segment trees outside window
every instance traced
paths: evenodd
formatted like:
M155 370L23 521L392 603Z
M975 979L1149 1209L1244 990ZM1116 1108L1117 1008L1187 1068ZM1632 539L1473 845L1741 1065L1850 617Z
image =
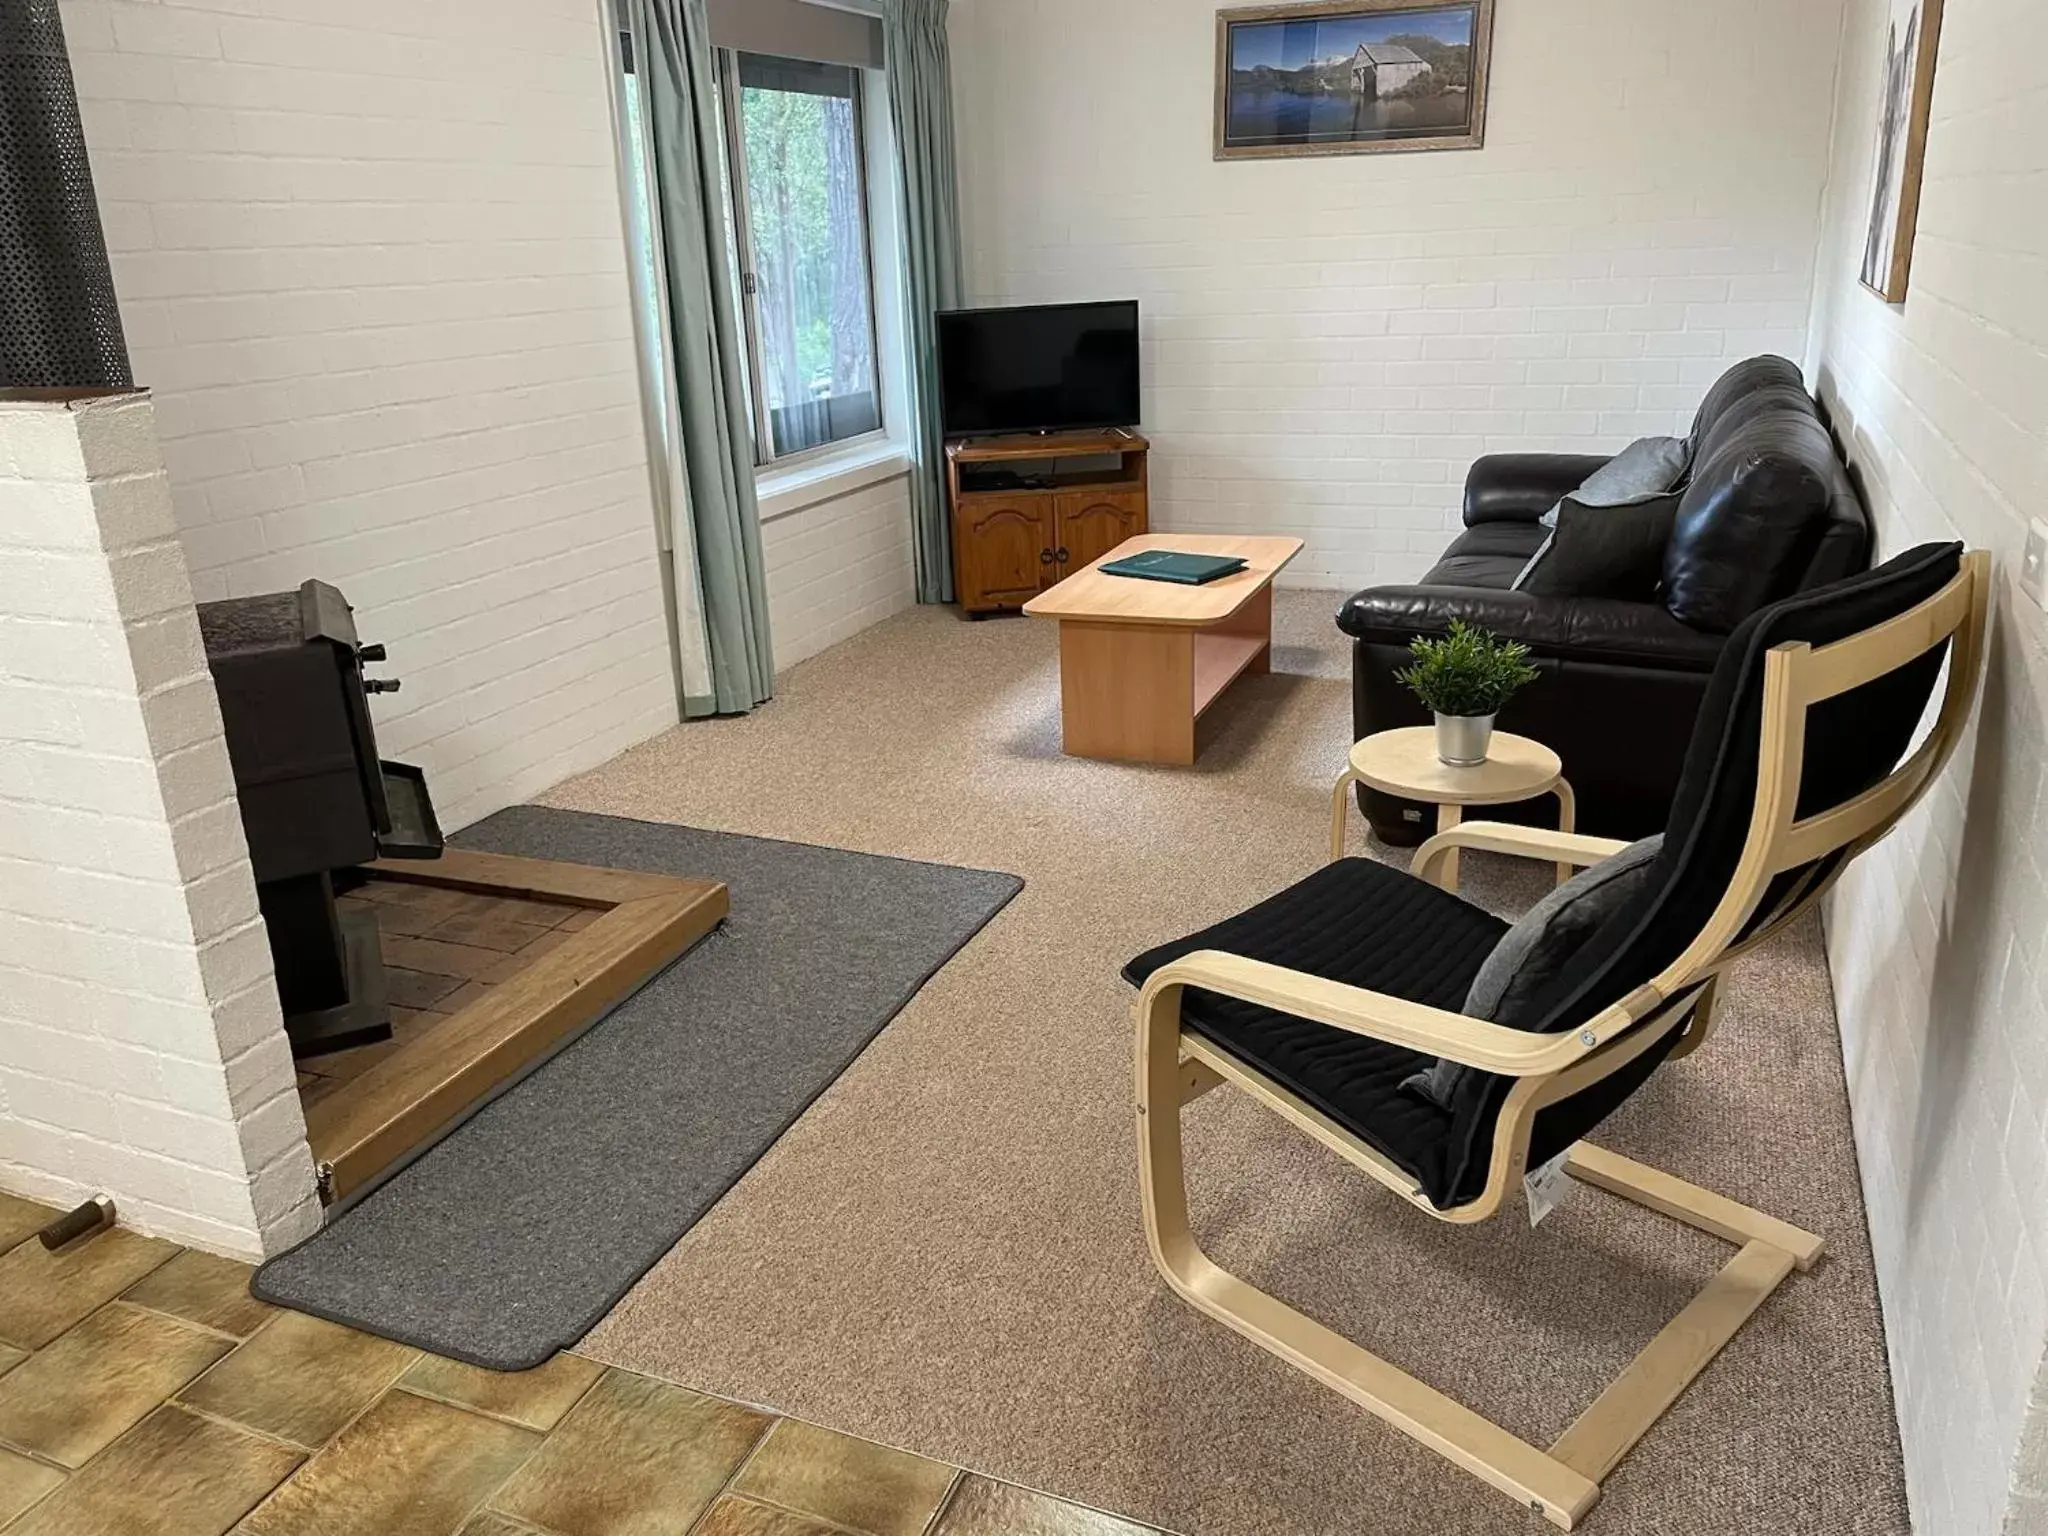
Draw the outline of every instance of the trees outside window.
M746 315L758 458L765 463L877 431L882 427L875 353L861 76L851 67L729 52L723 61L734 253Z

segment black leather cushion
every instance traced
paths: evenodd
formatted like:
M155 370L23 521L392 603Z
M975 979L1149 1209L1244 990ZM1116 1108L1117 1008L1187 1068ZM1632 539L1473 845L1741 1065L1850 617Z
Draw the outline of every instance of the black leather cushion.
M1550 531L1532 519L1527 521L1482 523L1463 532L1448 546L1436 565L1423 578L1427 585L1507 590L1545 540Z
M1726 634L1767 603L1848 572L1837 568L1846 554L1859 566L1867 545L1867 517L1796 366L1781 358L1759 357L1733 367L1710 391L1693 425L1693 475L1674 523L1662 573L1664 604L1679 620L1706 633ZM1815 566L1825 547L1830 558Z
M1729 633L1756 610L1795 590L1818 545L1830 499L1828 482L1809 460L1786 452L1773 440L1808 434L1825 442L1825 431L1811 418L1785 414L1761 424L1703 467L1678 507L1663 561L1664 606L1683 623L1709 633Z
M1800 368L1790 360L1777 355L1760 355L1735 364L1724 372L1704 397L1695 417L1690 437L1696 459L1722 423L1722 419L1730 408L1759 393L1788 387L1804 396L1804 379Z
M1588 506L1569 496L1558 505L1556 529L1514 582L1514 589L1536 598L1597 597L1646 603L1655 597L1680 499L1675 492L1617 505Z
M1139 987L1160 967L1196 950L1220 950L1454 1012L1462 1007L1473 977L1509 926L1498 918L1401 871L1363 858L1338 861L1232 919L1145 953L1124 967L1124 979ZM1452 1117L1442 1109L1399 1092L1400 1081L1429 1066L1433 1057L1192 988L1183 997L1183 1023L1345 1125L1424 1183L1441 1166Z

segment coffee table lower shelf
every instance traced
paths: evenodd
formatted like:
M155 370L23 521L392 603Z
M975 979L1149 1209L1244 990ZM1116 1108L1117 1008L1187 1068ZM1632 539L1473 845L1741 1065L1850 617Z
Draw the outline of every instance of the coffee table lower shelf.
M1195 631L1194 636L1193 683L1193 711L1197 718L1240 676L1253 671L1261 673L1269 671L1270 643L1258 636Z
M1240 676L1270 671L1271 588L1262 590L1237 613L1216 626L1158 625L1064 620L1059 624L1063 749L1070 756L1120 761L1188 766L1196 761L1196 722Z

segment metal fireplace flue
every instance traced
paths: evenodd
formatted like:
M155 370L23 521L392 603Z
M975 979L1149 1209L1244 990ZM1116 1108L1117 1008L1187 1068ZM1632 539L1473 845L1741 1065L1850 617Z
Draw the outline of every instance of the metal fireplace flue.
M132 378L57 0L0 0L0 392L126 390Z

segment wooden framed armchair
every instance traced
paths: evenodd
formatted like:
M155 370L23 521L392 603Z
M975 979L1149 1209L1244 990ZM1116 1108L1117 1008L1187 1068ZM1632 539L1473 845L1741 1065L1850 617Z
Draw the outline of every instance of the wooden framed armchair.
M1124 971L1136 987L1137 1106L1143 1212L1153 1257L1171 1287L1191 1304L1568 1530L1590 1510L1608 1474L1790 1272L1816 1262L1822 1238L1582 1140L1661 1065L1697 1050L1711 1037L1716 979L1727 966L1811 908L1855 856L1882 838L1934 782L1962 735L1981 671L1989 582L1988 556L1929 544L1858 577L1790 599L1756 614L1733 635L1711 682L1645 895L1594 931L1549 980L1496 1022L1462 1015L1467 987L1508 926L1430 883L1452 849L1479 849L1588 866L1622 849L1615 841L1471 821L1422 845L1411 875L1364 859L1342 859L1240 916L1136 958ZM1738 1245L1729 1263L1549 1448L1526 1442L1207 1259L1191 1232L1183 1175L1181 1107L1223 1084L1243 1091L1432 1218L1468 1224L1495 1216L1529 1170L1561 1158L1566 1173ZM1403 1088L1441 1061L1466 1067L1446 1104ZM1913 746L1948 661L1946 683L1932 729Z

